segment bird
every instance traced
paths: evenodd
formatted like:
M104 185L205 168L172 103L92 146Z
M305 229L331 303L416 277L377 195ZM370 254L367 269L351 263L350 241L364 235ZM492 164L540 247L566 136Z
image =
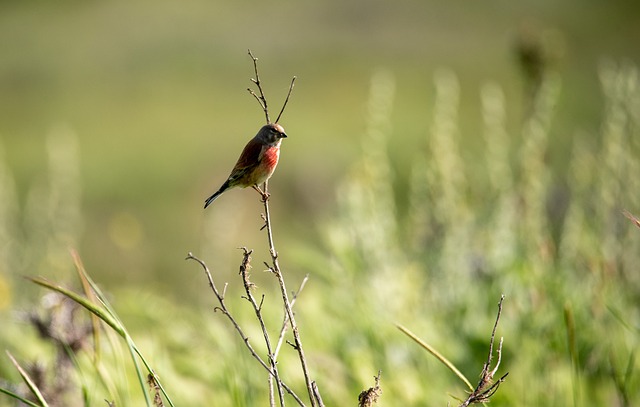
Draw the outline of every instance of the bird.
M278 163L282 139L288 137L284 129L279 123L270 123L263 126L258 132L255 137L247 143L239 157L228 178L217 191L205 200L204 208L206 208L216 199L227 190L236 187L252 187L262 194L264 199L268 196L257 186L267 181L272 175Z

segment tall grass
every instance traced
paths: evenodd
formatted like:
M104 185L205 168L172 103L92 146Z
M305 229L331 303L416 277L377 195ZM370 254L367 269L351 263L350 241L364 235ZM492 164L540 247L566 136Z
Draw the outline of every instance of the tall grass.
M640 231L621 212L640 213L640 93L637 67L609 62L599 68L604 100L601 127L590 134L575 132L567 173L561 173L547 161L561 87L560 77L549 74L544 76L516 135L507 127L512 111L499 84L488 83L478 90L483 122L484 151L466 154L459 112L461 86L454 72L439 69L434 76L434 103L427 119L426 150L415 149L409 190L400 190L386 144L395 136L392 122L396 83L393 73L382 70L373 73L362 140L362 153L338 187L334 220L319 226L325 245L298 255L312 257L310 279L295 308L310 367L327 405L356 405L359 391L370 386L381 369L381 404L407 406L456 404L449 394L464 399L465 384L395 328L400 322L451 361L469 378L477 374L486 359L487 344L500 294L507 296L497 336L504 338L501 369L511 373L492 400L495 405L548 406L585 405L631 406L640 403L640 367L636 356L640 335ZM132 337L151 359L176 405L263 405L267 397L266 378L218 315L171 302L147 292L143 303L138 289L115 293ZM32 194L24 214L32 224L25 228L24 240L12 240L16 207L10 198L0 204L0 239L32 250L19 261L3 256L3 266L35 271L46 261L56 264L63 245L76 243L81 230L77 166L77 146L69 132L50 138L50 185ZM89 362L79 355L77 378L92 395L92 406L105 397L134 405L144 399L133 387L134 375L121 356L127 348L105 347L104 368L114 385L92 382ZM297 370L288 367L297 355L284 345L278 371L297 392L304 393L304 381ZM231 285L225 298L237 321L251 321L253 311ZM38 346L13 326L3 340L23 358ZM267 285L262 313L268 326L281 325L282 309L271 302L279 294ZM0 165L0 187L10 197L11 180ZM249 338L261 337L259 327L246 327ZM486 185L470 185L470 179L486 179ZM483 171L487 177L469 177L470 171ZM400 202L408 202L406 210L398 207ZM44 203L48 211L37 213ZM0 369L4 377L11 369Z
M459 86L454 74L444 70L435 74L435 101L431 129L426 135L428 148L414 160L406 219L400 219L393 203L381 206L375 197L382 192L382 203L393 186L393 169L385 155L374 150L382 142L365 135L363 158L340 189L340 216L328 235L337 265L331 272L351 276L337 285L369 289L383 269L391 269L383 279L386 285L357 300L359 306L371 310L385 309L389 317L421 327L413 330L444 348L464 365L477 350L468 345L477 343L487 322L487 309L503 291L507 299L502 334L505 338L505 364L512 374L495 399L514 405L629 405L629 400L638 400L640 376L630 373L621 387L619 376L638 369L635 354L638 344L638 281L640 233L623 215L622 210L639 211L637 182L640 157L637 112L637 68L626 65L609 64L600 68L605 105L598 138L576 133L568 174L559 173L546 162L561 84L558 76L546 75L518 134L508 134L505 123L509 113L499 84L489 84L480 89L485 127L485 151L475 164L464 161L457 115ZM439 398L431 386L422 387L420 397L392 383L384 398L403 405ZM393 365L392 348L398 344L387 339L376 352L385 354L383 372L402 370L404 381L433 380L414 369ZM471 188L467 171L486 171L488 185ZM363 177L360 168L382 167L375 177ZM562 217L553 211L560 199L566 210ZM378 94L374 81L371 98ZM387 140L395 135L387 128Z

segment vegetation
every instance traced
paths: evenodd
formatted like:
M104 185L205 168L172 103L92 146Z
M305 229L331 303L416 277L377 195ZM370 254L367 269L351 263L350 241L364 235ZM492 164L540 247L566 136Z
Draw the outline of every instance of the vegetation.
M526 90L515 104L509 78L475 88L458 69L434 69L432 89L399 65L376 69L368 76L368 97L346 79L316 85L283 61L272 75L272 53L253 48L261 58L268 90L281 84L282 96L292 75L299 75L285 118L307 140L298 143L288 123L281 165L272 180L270 203L278 265L269 250L259 196L250 190L228 194L204 219L183 207L200 207L205 188L193 175L212 170L203 164L212 153L223 177L231 164L217 146L235 126L232 138L253 128L244 121L254 102L241 89L245 75L237 74L238 86L223 85L214 96L229 105L247 99L242 115L223 106L184 115L226 117L211 145L205 136L188 138L191 150L116 133L109 141L120 148L144 140L146 155L119 162L94 157L117 150L105 140L106 131L86 136L86 121L70 119L74 126L58 125L46 136L45 180L27 191L22 158L0 153L0 343L10 354L0 357L0 388L40 405L113 405L240 406L267 405L270 396L268 367L260 316L273 343L280 338L284 315L275 267L280 267L291 297L309 371L326 405L460 405L472 390L433 351L456 367L472 386L484 381L490 343L501 352L493 382L510 373L490 400L493 405L550 406L585 405L630 406L640 403L637 351L640 337L640 222L640 115L639 71L632 62L604 61L597 68L600 87L583 100L567 90L571 80L554 67L548 49L526 39L517 50ZM351 111L338 121L345 131L336 137L334 123L306 125L311 113L296 107L306 102L305 85L333 93L312 112L326 122L333 118L320 108L330 102L365 105L365 120ZM306 404L308 381L302 372L295 338L288 329L279 348L278 375ZM227 319L198 264L182 261L189 250L206 264L227 308L265 364L261 367ZM161 122L153 134L162 139L162 126L171 129L170 103L135 112ZM576 102L598 106L593 117L577 124L566 107ZM351 154L349 131L365 123L359 154ZM167 90L159 74L135 85ZM212 129L195 122L184 134L204 134ZM164 236L170 223L180 223L177 241ZM166 192L158 179L173 178L180 187ZM504 300L493 343L492 331L501 294ZM14 405L12 396L0 393L0 406ZM238 265L247 272L251 254L254 273L237 276ZM70 257L68 248L79 248L88 273L75 253ZM27 139L5 141L7 152ZM340 179L334 191L322 177ZM136 196L136 205L125 205L127 193ZM316 202L330 210L312 212ZM297 404L284 389L286 404ZM66 101L81 111L83 102ZM8 123L26 121L18 114ZM307 149L323 159L305 156ZM146 376L146 365L158 376ZM222 71L235 72L232 62Z

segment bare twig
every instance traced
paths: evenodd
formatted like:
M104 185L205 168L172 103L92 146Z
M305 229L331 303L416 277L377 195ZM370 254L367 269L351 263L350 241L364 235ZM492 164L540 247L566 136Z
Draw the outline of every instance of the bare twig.
M313 396L318 403L318 407L325 407L317 385L316 381L312 381Z
M296 78L296 76L294 76L291 81L287 96L285 100L281 110L275 122L276 123L278 123L282 115L289 100L289 98L292 92Z
M252 293L252 289L256 286L249 280L249 275L250 263L252 250L248 250L246 247L242 247L243 253L243 259L240 268L240 272L247 297L246 298L252 305L261 328L265 340L270 366L271 366L270 377L273 376L276 382L276 388L278 391L279 401L281 406L284 407L284 394L277 367L275 354L272 350L272 347L268 332L261 312L264 296L258 305ZM270 380L270 389L272 389L272 382ZM272 399L272 390L270 392L270 399Z
M305 381L312 406L318 407L318 400L314 394L320 392L314 392L302 344L291 303L288 297L288 293L278 260L278 256L273 239L268 199L262 199L265 211L264 215L272 264L268 266L270 270L276 277L279 284L285 309L285 313L288 317L294 339L295 348L298 353ZM268 198L268 181L265 181L263 190Z
M254 91L251 88L247 88L248 92L257 100L261 107L265 115L266 120L267 124L271 123L269 114L267 101L265 96L259 76L258 67L257 63L258 59L252 53L249 48L248 54L251 58L254 66L255 78L250 78L251 81L256 85L258 89L259 95ZM278 123L285 109L293 90L295 81L298 77L294 76L291 81L287 95L282 107L276 119L275 123Z
M382 392L380 385L380 381L381 371L378 371L378 373L375 377L375 386L361 392L358 397L359 402L358 407L370 407L376 404Z
M277 361L280 349L284 340L285 333L289 325L288 322L288 315L285 313L282 326L279 335L276 347L273 354L273 358ZM293 307L295 303L298 296L304 287L308 279L308 275L306 275L301 284L297 292L293 294L291 305ZM270 398L271 400L273 397L273 377L269 375L269 383L268 381ZM313 391L318 391L316 385ZM266 223L261 229L262 230L266 227ZM311 385L315 385L314 381ZM270 267L267 265L268 269ZM322 406L322 403L319 404Z
M267 124L271 123L269 115L268 110L267 102L263 91L259 77L258 68L257 64L258 58L254 57L254 56L249 48L248 54L251 58L254 66L255 78L251 78L251 80L258 88L260 94L259 96L250 88L247 89L250 94L254 96L261 106L265 115Z
M227 309L224 297L217 288L207 265L201 260L189 252L186 258L188 260L193 260L199 263L204 270L210 286L218 300L220 305L215 307L214 310L222 312L232 324L245 344L245 345L251 354L260 364L267 371L273 376L274 374L270 367L257 353L251 345L248 338L240 326ZM282 386L295 400L299 406L306 406L300 398L290 387L283 382L281 382Z
M494 368L491 370L491 364L493 356L493 350L496 330L501 314L504 295L502 295L498 305L498 311L491 336L488 356L482 370L480 379L475 389L459 407L466 407L472 404L479 403L486 403L495 393L501 383L505 380L509 373L507 372L494 383L492 381L501 361L503 338L500 339L499 346L497 350L498 360Z
M288 314L285 313L276 348L274 352L275 357L277 358L280 349L283 342L285 333L289 324ZM291 303L291 307L294 306L298 296L300 294L307 282L309 277L307 273L302 281L299 288L297 292L293 293Z

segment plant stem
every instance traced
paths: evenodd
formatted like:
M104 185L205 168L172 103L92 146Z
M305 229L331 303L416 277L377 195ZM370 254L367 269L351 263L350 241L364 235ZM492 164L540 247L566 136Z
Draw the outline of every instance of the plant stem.
M286 315L288 316L294 339L294 346L298 353L306 384L312 407L317 407L318 405L314 392L308 369L307 362L304 353L301 340L298 329L289 299L284 279L278 263L278 255L274 244L270 218L270 214L268 200L268 182L264 182L264 189L263 201L265 213L264 217L272 263L269 267L271 272L276 276L280 287Z

